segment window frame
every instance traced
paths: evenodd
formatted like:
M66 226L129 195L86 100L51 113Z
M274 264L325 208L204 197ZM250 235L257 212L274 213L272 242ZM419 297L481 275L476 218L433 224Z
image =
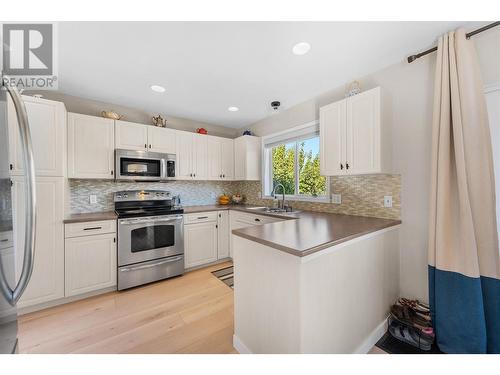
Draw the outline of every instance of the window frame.
M269 144L266 140L277 139L274 143L279 143L282 137L282 144L286 144L288 139L291 142L295 142L294 165L295 194L286 194L285 199L293 201L308 201L330 203L330 177L326 175L326 190L325 195L315 196L310 195L298 194L300 178L299 179L298 146L300 142L320 136L319 133L319 121L314 121L309 123L297 126L288 130L268 135L262 138L262 177L261 186L262 190L261 195L261 199L276 199L271 194L271 189L273 178L273 166L272 151L273 147L265 146ZM301 137L300 134L308 131L310 128L311 132ZM318 134L314 136L310 134L315 132ZM296 138L293 134L300 133ZM281 192L277 195L281 196Z

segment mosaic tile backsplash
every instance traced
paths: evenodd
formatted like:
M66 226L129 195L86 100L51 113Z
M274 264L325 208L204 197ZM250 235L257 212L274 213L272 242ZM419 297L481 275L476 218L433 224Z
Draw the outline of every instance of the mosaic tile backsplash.
M293 208L299 210L306 210L374 217L396 219L400 219L401 213L401 180L400 175L376 174L378 175L372 175L332 177L330 180L330 193L341 194L341 204L303 201L288 201ZM234 182L233 191L241 194L245 196L245 203L249 204L269 206L273 204L272 200L261 198L260 193L262 188L260 182ZM391 208L386 208L383 203L385 195L391 195L393 199L393 204Z
M83 213L105 211L110 211L114 210L113 193L117 191L128 190L140 190L142 189L170 191L172 194L181 196L181 203L186 206L191 205L197 205L216 204L218 196L224 193L232 193L232 182L206 181L183 181L161 182L132 182L105 180L77 180L69 179L70 199L70 213ZM97 204L89 204L89 194L95 194L97 197Z
M180 181L160 183L150 183L118 182L106 180L69 180L70 194L70 213L99 212L113 210L113 192L123 190L155 189L171 191L175 195L180 194L183 205L209 205L217 202L217 197L223 193L234 194L238 193L243 195L247 204L271 206L274 200L260 198L261 186L260 181L237 181L233 182L205 181ZM401 180L400 175L379 175L372 175L332 177L330 182L331 193L337 193L342 195L342 203L338 204L302 201L289 201L296 210L307 210L395 219L399 219L401 215ZM386 208L383 204L384 195L391 195L393 199L393 208ZM97 204L89 204L89 194L97 194Z

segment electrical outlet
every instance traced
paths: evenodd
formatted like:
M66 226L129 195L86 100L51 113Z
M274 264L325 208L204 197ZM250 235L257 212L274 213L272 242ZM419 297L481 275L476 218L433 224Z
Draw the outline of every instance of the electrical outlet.
M95 194L91 194L89 197L89 200L90 204L96 204L97 202L97 196Z
M331 195L332 203L337 204L341 204L341 194L334 194L332 193Z
M384 196L384 207L389 208L393 207L392 206L392 196Z

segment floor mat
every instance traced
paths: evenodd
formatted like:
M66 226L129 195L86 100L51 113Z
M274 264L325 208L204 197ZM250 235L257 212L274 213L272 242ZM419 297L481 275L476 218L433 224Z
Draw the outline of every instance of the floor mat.
M229 266L212 272L213 275L218 278L227 285L232 288L234 287L233 266Z
M395 338L387 331L382 338L376 343L376 346L381 349L390 354L443 354L434 343L430 351L424 351L403 342Z

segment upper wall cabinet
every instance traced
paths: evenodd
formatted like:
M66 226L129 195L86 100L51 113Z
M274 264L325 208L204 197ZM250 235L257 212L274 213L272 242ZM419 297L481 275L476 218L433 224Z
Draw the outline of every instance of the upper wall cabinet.
M261 180L261 171L260 167L261 163L261 138L259 137L245 135L237 138L234 141L234 169L235 171L234 180Z
M177 178L187 180L208 180L208 141L207 143L208 137L204 135L182 131L176 131L176 150Z
M232 180L234 176L234 141L230 139L211 136L207 136L208 167L208 179L213 180Z
M381 89L379 87L320 108L320 164L321 174L326 176L383 173L389 172L390 164L390 146L388 142L388 135L384 134L382 126Z
M68 113L68 178L96 179L114 179L114 121L109 119L73 113Z
M164 128L129 122L119 120L115 122L115 147L118 149L139 150L143 151L145 150L163 153L175 153L176 147L176 131L172 129Z
M115 121L115 147L119 149L138 150L143 151L147 150L148 146L148 130L146 125L140 124L118 120L119 121Z
M63 103L37 98L26 96L22 96L26 108L32 141L35 164L35 173L40 176L50 176L61 177L65 176L66 144L66 110ZM17 119L13 103L8 95L9 163L9 167L12 175L24 175L24 166Z

